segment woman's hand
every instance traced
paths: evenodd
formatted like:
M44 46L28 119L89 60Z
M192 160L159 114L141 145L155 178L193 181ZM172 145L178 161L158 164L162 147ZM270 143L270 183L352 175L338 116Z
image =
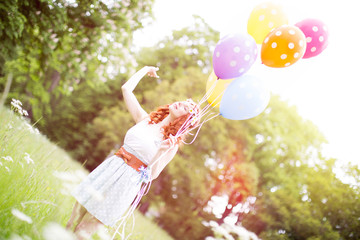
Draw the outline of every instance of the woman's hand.
M168 139L172 147L173 146L178 143L177 142L177 141L176 137L171 134L169 135L169 139Z
M151 77L159 78L159 77L156 72L157 71L160 69L157 67L148 66L148 68L147 66L148 70L147 75Z
M174 137L176 136L170 135L169 138L163 141L162 142L160 148L160 149L165 150L169 149L173 147L177 144L177 139Z

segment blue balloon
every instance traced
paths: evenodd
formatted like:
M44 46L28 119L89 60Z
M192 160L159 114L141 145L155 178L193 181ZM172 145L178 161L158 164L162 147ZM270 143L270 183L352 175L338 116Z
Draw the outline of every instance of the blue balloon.
M270 91L266 87L263 81L255 76L248 75L244 75L240 77L235 79L231 83L226 89L221 100L220 105L220 115L226 118L233 120L243 120L252 118L258 115L264 111L268 104L270 100Z

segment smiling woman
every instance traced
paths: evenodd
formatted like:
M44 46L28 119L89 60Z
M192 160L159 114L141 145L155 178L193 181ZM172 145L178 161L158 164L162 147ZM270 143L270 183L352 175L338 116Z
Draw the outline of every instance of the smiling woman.
M145 67L136 73L122 86L123 96L128 109L136 124L128 130L124 140L124 144L116 154L103 162L74 190L73 195L77 201L74 207L72 215L67 225L67 229L73 229L80 239L85 235L90 236L103 224L114 227L119 220L124 220L135 208L148 187L150 182L158 177L161 172L173 158L178 150L180 142L184 139L188 132L198 126L200 110L198 105L191 100L182 101L160 107L155 111L148 114L141 106L134 95L133 91L141 79L147 74L152 77L158 77L156 72L159 68L151 67ZM129 206L130 210L125 214Z

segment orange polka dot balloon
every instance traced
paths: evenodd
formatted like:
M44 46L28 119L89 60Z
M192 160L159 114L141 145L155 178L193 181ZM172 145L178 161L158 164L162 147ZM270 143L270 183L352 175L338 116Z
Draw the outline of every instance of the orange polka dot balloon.
M270 67L276 68L280 68L287 67L295 63L302 58L305 52L306 48L306 39L304 34L299 28L295 26L283 25L283 26L276 28L267 35L262 44L261 53L261 59L263 64Z

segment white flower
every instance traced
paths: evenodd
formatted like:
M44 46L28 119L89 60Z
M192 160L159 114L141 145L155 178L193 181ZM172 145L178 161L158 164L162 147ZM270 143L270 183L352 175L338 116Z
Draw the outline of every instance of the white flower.
M24 128L27 128L29 132L37 134L40 134L39 130L28 123L26 122L25 121Z
M15 208L11 210L11 213L17 218L30 224L34 223L33 222L31 218L22 212L17 209L15 209Z
M28 116L28 112L22 108L22 104L21 101L18 100L13 98L11 102L12 110L13 108L14 112L16 112L23 116Z
M21 106L22 106L22 105L21 101L16 99L12 98L12 102L11 103L17 104Z
M28 112L27 111L23 109L22 112L23 117L24 116L28 116Z
M31 238L27 235L22 235L23 240L31 240Z
M13 162L13 160L11 156L7 156L5 157L1 157L5 160L8 161Z
M105 240L111 239L111 236L110 236L107 228L103 225L101 225L97 231L96 233L100 239Z
M24 235L20 236L14 233L12 233L9 239L10 240L31 240L31 239L28 235Z
M55 170L53 173L54 176L62 180L68 182L72 182L77 183L81 180L77 178L79 177L75 175L78 173L73 174L75 173L67 171L63 172Z
M29 154L25 152L25 155L24 159L26 160L27 164L31 164L30 163L34 164L34 162L31 158Z
M4 168L9 172L10 172L10 169L7 167Z
M9 240L22 240L24 239L20 236L16 234L12 233Z
M37 133L39 136L40 133L38 129L36 127L34 130L36 135Z
M22 111L22 104L19 100L13 99L12 100L11 104L15 111L15 112Z
M18 107L22 106L22 105L21 101L16 99L12 98L11 105L15 107Z
M46 225L43 229L43 236L45 240L74 240L76 239L74 235L70 232L65 229L57 223L53 222L50 222L46 224Z

